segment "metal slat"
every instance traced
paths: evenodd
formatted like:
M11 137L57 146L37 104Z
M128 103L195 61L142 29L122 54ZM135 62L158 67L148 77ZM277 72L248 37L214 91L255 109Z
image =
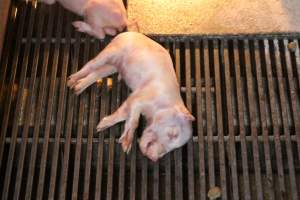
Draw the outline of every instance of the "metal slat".
M208 140L207 139L208 151L208 160L209 184L210 188L214 187L215 185L215 172L214 151L213 141L212 122L212 110L211 91L211 87L210 66L211 62L209 59L209 44L208 40L204 40L203 46L204 50L204 60L205 66L204 64L205 70L205 100L206 114L206 118L207 124L206 129Z
M36 44L34 51L34 55L30 78L29 91L30 92L29 97L26 103L25 113L28 113L29 116L33 109L34 99L35 97L34 90L36 82L36 77L38 65L39 57L40 45L40 41L42 33L42 26L44 22L44 17L43 10L39 9L39 19L37 34L38 41ZM25 123L22 135L22 141L19 158L17 165L19 169L17 172L15 188L14 197L12 198L17 199L19 199L20 192L23 173L24 169L23 168L24 166L25 156L27 145L29 126L29 122L30 124L31 117L27 117L25 119ZM33 176L33 174L30 175Z
M175 199L178 200L182 199L183 198L182 179L182 150L183 149L179 148L174 151L175 157ZM175 59L176 73L178 80L179 84L181 83L180 68L180 44L176 42L175 45Z
M2 197L2 199L7 199L9 194L9 189L13 167L14 156L16 149L16 140L18 132L18 122L23 102L21 101L24 99L25 83L26 74L28 66L28 62L29 58L31 43L27 43L25 46L25 50L22 63L21 75L20 82L18 90L18 95L16 109L14 115L12 133L12 141L10 145L8 158L8 162L5 175L4 186ZM35 13L34 9L31 9L30 16L29 26L28 28L26 38L30 38L32 34Z
M30 199L31 199L34 174L35 167L36 163L37 155L38 141L39 137L40 129L42 114L43 106L45 99L46 89L47 67L49 59L50 44L50 40L51 34L53 27L53 23L54 13L50 11L49 21L47 27L47 41L48 41L45 46L45 51L43 55L42 73L41 76L39 94L36 114L35 115L35 123L33 134L33 141L31 150L31 154L27 181L26 188L26 194L25 199L29 200Z
M114 126L115 127L112 127L109 134L110 134L109 143L109 149L108 156L109 154L108 161L108 175L107 186L107 190L106 194L107 194L106 198L107 200L111 200L113 197L113 185L114 167L115 141L115 135L118 130L118 127ZM114 76L113 80L112 93L111 109L111 113L112 113L116 110L120 103L120 84L118 84L117 77L118 76Z
M89 192L90 180L92 156L93 139L93 135L95 128L95 113L94 113L96 109L95 107L96 95L97 90L96 85L93 85L91 89L90 104L89 112L89 116L88 121L89 119L88 130L88 139L87 146L86 161L84 177L84 186L83 199L85 199L85 200L89 199Z
M232 95L233 91L231 87L230 69L229 56L228 48L225 48L223 54L225 73L226 96L227 107L228 127L229 139L228 144L228 148L229 160L231 176L232 188L232 197L234 200L238 200L239 198L239 189L238 184L237 167L236 154L235 141L235 137L233 124L233 120ZM222 40L224 46L228 46L228 41L226 40Z
M197 115L196 119L197 125L197 134L198 138L199 154L199 178L200 182L199 189L200 199L206 199L206 179L205 162L205 158L204 135L203 128L202 107L202 89L201 80L202 82L201 75L201 64L200 55L203 61L203 56L199 54L201 54L199 41L196 41L195 48L195 68L196 77L195 75L196 81L196 91L197 111Z
M171 153L168 154L164 156L165 158L164 168L165 170L165 199L167 200L171 200ZM171 44L167 41L165 44L167 49L172 57L173 56L175 55L172 55L173 44ZM176 71L177 73L177 70Z
M126 163L125 151L124 153L121 149L120 152L119 175L118 194L118 200L123 200L124 198L125 180L125 173ZM128 95L128 89L124 86L126 85L122 84L122 99L125 99ZM120 130L124 130L124 125L121 125L120 128Z
M76 199L81 198L78 194L78 189L80 173L81 159L81 155L82 143L83 133L84 129L83 128L84 112L86 111L85 106L87 103L87 94L88 93L84 92L78 97L80 98L79 103L79 112L77 126L77 132L75 156L74 168L73 179L72 195L72 199ZM84 45L84 56L83 61L84 63L88 62L89 57L89 53L90 45L88 38L90 37L86 34L86 41Z
M18 26L16 42L14 51L13 56L12 69L11 74L9 80L8 94L4 108L4 112L2 113L6 113L3 117L1 128L0 143L0 163L2 164L3 155L5 138L6 138L8 123L10 115L11 106L13 98L13 91L16 73L17 73L17 69L19 60L19 54L21 46L20 40L21 40L23 34L24 28L25 18L27 10L27 7L23 8L25 9L21 9L20 22Z
M159 181L159 161L155 163L153 167L153 199L155 200L159 200L159 193L160 195L159 190L160 192L159 187L160 189Z
M221 80L220 67L221 67L219 59L219 53L220 53L219 49L215 48L214 49L214 62L215 82L215 87L216 105L216 109L218 140L219 151L220 167L220 180L222 192L222 199L225 200L228 198L227 195L226 171L225 154L225 150L224 145L225 145L224 141L223 124L222 102L221 91ZM213 46L215 47L219 45L217 40L214 40L214 44ZM223 46L221 46L221 52L223 52Z
M275 104L276 106L275 97L276 99L275 94L274 85L273 81L274 81L272 73L271 58L268 40L264 40L264 48L266 63L266 67L268 83L268 88L270 101L271 113L273 132L275 139L275 145L276 161L277 171L279 182L279 189L280 195L279 193L281 199L285 199L286 190L285 188L284 177L282 159L282 153L281 146L279 138L280 136L278 124L279 122L278 114L276 111Z
M67 105L68 105L67 110L67 117L66 121L68 122L66 125L64 133L65 138L63 154L63 162L61 168L61 175L59 185L60 183L59 199L64 200L62 199L66 199L66 190L68 182L67 177L68 179L68 173L70 154L70 149L72 130L73 119L74 107L76 104L75 95L70 89L69 91L69 99ZM78 42L80 38L80 34L77 32L75 37L77 42L75 43L73 48L74 54L69 57L71 57L72 65L71 74L75 73L77 71L78 65L79 51L80 47L80 43Z
M83 117L85 109L86 99L86 93L84 93L80 96L79 111L77 129L76 148L75 153L75 158L74 167L73 180L72 195L72 199L76 199L80 198L78 195L78 190L79 178L80 168L81 152L82 144L83 126Z
M268 180L266 184L268 197L271 200L275 199L274 195L273 178L272 165L270 155L270 145L269 141L267 125L266 112L266 92L265 94L262 78L262 66L261 64L258 49L259 45L257 40L255 40L254 43L255 50L254 51L254 55L256 70L256 74L258 91L259 105L260 114L262 130L263 139L264 147L264 154L266 166L266 179Z
M248 100L249 104L250 122L251 130L251 134L253 138L252 144L253 152L254 164L255 178L255 182L257 195L257 199L262 200L263 198L262 188L261 171L259 153L258 141L257 136L256 120L258 117L256 114L254 106L255 98L253 92L254 92L253 83L253 75L251 72L250 53L249 45L249 41L248 40L244 40L244 49L245 67L247 83Z
M42 149L41 162L40 166L39 179L37 191L37 199L43 199L44 185L46 169L47 159L48 149L49 143L51 119L52 115L54 101L54 97L56 81L56 75L58 66L58 62L60 45L59 41L61 37L62 31L62 20L59 20L58 24L57 25L56 34L57 42L55 43L52 67L49 92L47 110L46 119L46 123L44 131L44 141ZM58 9L59 12L58 15L59 18L62 18L62 9Z
M186 87L187 89L185 95L186 93L185 99L186 97L186 104L189 111L192 111L192 101L191 82L191 60L190 45L188 40L186 43L185 41L185 75ZM188 188L189 200L191 200L195 199L195 195L194 178L194 163L193 146L193 142L191 138L188 143L188 152L187 150L188 156L187 154L188 160Z
M239 131L241 139L241 148L242 152L241 153L242 157L242 161L244 188L244 195L246 200L250 200L251 198L250 188L249 179L249 173L248 162L247 149L245 137L246 136L244 124L244 118L243 101L244 101L242 93L241 76L240 67L240 63L238 62L240 59L238 52L238 41L234 39L234 51L234 59L235 75L236 87L237 97L238 111Z
M70 40L69 40L71 36L70 29L70 25L66 26L66 34L67 42L64 47L63 54L63 60L61 74L59 93L58 109L56 122L55 137L55 141L53 150L51 154L52 154L52 162L50 179L49 198L50 199L54 199L55 197L55 187L57 175L58 162L59 150L59 142L61 135L62 128L62 124L64 120L64 112L66 105L65 97L66 95L66 80L70 48ZM69 17L70 19L70 15L66 15Z
M295 54L296 62L296 69L298 77L298 86L300 89L300 53L299 49L300 49L298 40L296 40L292 41L296 44Z
M293 76L292 68L291 57L290 53L288 49L288 40L284 40L284 44L285 60L285 65L287 73L288 83L289 87L287 90L289 93L290 98L291 96L292 111L292 115L294 123L293 122L295 129L295 134L297 137L297 142L298 156L300 156L300 122L300 110L298 109L297 108L297 96L299 101L300 92L298 91L297 93L296 87Z
M275 56L276 66L277 76L279 87L279 95L281 108L281 112L283 121L284 134L286 138L285 139L286 147L288 162L290 178L291 195L294 200L298 199L297 184L296 186L295 172L294 161L293 157L292 146L290 137L290 133L288 125L287 110L287 101L283 84L284 84L284 79L282 73L282 65L280 61L280 55L278 43L278 40L273 40L274 44Z
M148 177L148 162L146 157L142 155L142 178L141 183L142 181L141 189L142 187L141 198L143 200L147 200L147 189L148 183L147 185Z
M101 199L102 193L102 182L103 168L104 140L104 134L107 134L108 131L106 130L104 131L99 133L99 139L97 156L96 181L95 194L95 198L96 200ZM108 112L108 94L107 81L106 77L103 81L101 95L101 102L100 119L103 119L106 115Z
M136 164L136 147L137 139L136 134L132 143L132 147L130 155L130 192L130 200L132 200L136 199L136 169L137 171Z

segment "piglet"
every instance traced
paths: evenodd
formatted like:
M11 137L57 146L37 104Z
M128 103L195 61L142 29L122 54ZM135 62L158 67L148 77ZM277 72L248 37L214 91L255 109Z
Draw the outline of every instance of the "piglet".
M130 88L132 92L125 102L111 115L103 118L97 126L97 131L101 131L122 121L125 121L125 128L119 140L124 151L128 152L131 147L135 131L138 125L140 115L144 116L147 122L146 127L142 134L139 144L141 152L153 161L157 161L161 157L172 150L182 146L191 138L192 133L191 122L195 119L186 108L180 95L180 89L176 77L170 56L166 50L157 43L142 34L135 32L125 32L116 36L100 54L89 62L79 71L69 77L68 86L74 90L77 95L97 80L118 72L120 76Z
M123 29L131 24L135 23L137 22L130 23L128 22L125 8L123 4L122 0L40 0L48 4L52 4L56 2L56 1L60 3L63 7L79 15L84 17L84 21L77 21L73 22L73 25L78 31L87 33L97 38L102 39L104 38L106 34L114 36L118 31L122 31Z

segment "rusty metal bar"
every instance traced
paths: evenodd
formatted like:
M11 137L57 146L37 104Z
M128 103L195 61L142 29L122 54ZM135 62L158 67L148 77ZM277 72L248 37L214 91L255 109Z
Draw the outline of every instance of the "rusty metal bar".
M8 162L5 175L4 186L2 197L2 199L6 199L8 198L10 182L11 180L11 175L13 168L14 159L14 155L16 150L16 140L19 128L18 126L18 122L22 105L25 102L22 102L24 94L25 88L25 81L29 58L31 43L27 43L25 46L25 50L22 62L20 83L19 85L18 92L18 96L17 103L14 115L13 123L12 136L12 141L10 145L8 158ZM34 21L35 12L32 8L30 14L30 16L29 27L27 31L26 38L30 38L32 34Z
M66 125L64 133L65 140L64 144L63 157L62 167L59 185L60 185L59 198L60 200L66 199L66 191L68 180L67 181L68 175L69 164L70 154L70 149L71 141L72 129L73 119L74 107L76 104L75 95L70 89L69 92L69 99L67 105L68 105L67 110L67 117L66 121L68 122ZM74 54L71 53L70 57L72 62L71 61L72 66L71 73L72 74L76 72L78 67L79 51L80 47L80 43L76 42L71 51L72 53L74 50ZM76 35L77 41L80 37L80 33L76 33Z
M167 200L171 200L171 157L170 159L171 155L170 153L166 155L165 156L164 166L165 172L165 199ZM173 54L173 44L169 44L171 43L167 41L165 44L165 46L169 52L172 58ZM177 69L176 72L177 74Z
M39 19L37 34L38 41L35 46L33 62L31 72L31 78L29 88L29 93L30 91L29 97L26 103L25 113L31 113L33 109L33 105L35 97L34 90L36 82L36 77L40 52L40 40L42 33L42 26L44 22L44 18L43 9L39 9L39 11L38 16L40 20ZM28 134L29 130L30 114L29 116L25 118L25 124L23 130L22 137L22 141L19 158L17 165L19 169L17 172L16 181L15 186L14 199L19 199L20 192L23 173L24 169L22 168L24 167L25 155L27 146ZM34 18L34 14L33 12L33 16ZM33 174L30 175L33 176Z
M147 200L147 193L148 195L147 191L148 183L147 184L148 178L148 161L146 157L142 155L142 176L141 185L142 183L141 188L141 199L143 200Z
M262 130L263 139L264 145L264 154L266 166L266 174L267 180L268 180L266 185L267 189L267 193L270 200L272 200L275 198L274 195L273 178L272 165L270 155L270 147L268 131L267 127L266 110L266 91L264 91L263 83L262 78L262 67L260 55L258 50L254 50L254 55L256 71L257 86L258 90L259 106ZM255 40L254 43L255 49L258 49L258 45L259 45L257 40Z
M107 189L106 194L107 194L106 198L107 200L111 200L113 197L113 184L114 168L115 140L115 133L116 133L118 129L119 128L115 126L111 128L109 140L108 162L108 168ZM118 76L114 76L113 81L112 93L111 108L111 113L115 112L117 108L120 104L120 84L118 84L117 77Z
M296 45L295 53L296 67L295 65L296 69L298 78L298 86L300 89L300 50L299 52L300 47L299 46L300 42L297 41L299 40L293 40L293 41Z
M180 82L181 78L180 59L180 43L176 42L175 44L174 42L174 49L175 53L174 51L175 63L175 70L177 78L178 82L179 80L179 85L181 85Z
M61 135L62 128L65 115L64 111L66 106L65 96L67 95L65 94L66 88L66 79L68 66L70 47L70 40L67 39L71 36L70 29L71 27L70 24L65 27L66 28L66 32L67 42L64 47L63 54L63 59L61 74L59 93L58 109L56 121L55 137L55 141L53 150L51 154L52 154L52 162L50 180L49 196L50 200L55 198L55 187L57 175L58 162L59 150L59 142ZM70 18L70 15L67 15L68 18Z
M191 82L191 53L190 46L189 42L185 42L185 82L187 90L186 91L186 97L185 95L187 107L190 112L192 111L192 101ZM195 199L195 195L194 178L194 163L193 146L193 142L191 138L188 143L188 156L188 190L189 200L191 200Z
M246 136L246 141L248 142L252 142L252 136ZM283 142L285 141L285 136L283 135L282 134L279 138L280 141ZM71 144L76 144L76 138L73 138L72 136L70 143L71 141ZM295 135L291 135L291 141L296 142L296 137ZM275 137L271 135L269 137L269 141L273 142L275 139ZM213 136L213 142L218 142L218 136ZM193 136L193 142L198 142L198 138L197 136ZM224 136L224 139L225 143L229 141L229 136ZM235 136L235 140L236 142L240 142L240 136ZM17 143L21 143L22 142L22 138L21 137L17 137ZM109 144L109 138L105 138L103 142L106 144ZM100 140L98 138L94 138L93 141L93 143L98 143ZM263 142L263 138L262 136L258 136L258 140L259 142ZM87 138L82 138L82 143L85 144L87 143ZM11 139L10 138L6 138L5 141L5 143L10 143L11 141ZM61 138L60 143L62 143L62 144L66 142L66 140L65 138ZM49 142L53 143L56 140L53 138L49 138ZM43 143L43 138L38 138L38 143ZM32 138L28 138L28 143L32 143L33 141L33 139ZM207 141L207 137L205 135L204 140ZM118 140L116 137L115 142L118 142ZM284 132L280 133L283 134L283 133Z
M201 62L204 59L202 53L200 49L201 47L199 41L197 41L195 45L195 68L196 77L195 75L196 81L196 89L197 115L196 119L197 125L197 134L198 138L199 154L199 178L200 182L199 189L200 199L206 199L206 180L205 161L205 154L204 135L203 128L202 107L202 92L201 87L202 89L201 80L202 82L201 73L201 67L203 66Z
M255 182L257 195L257 199L262 200L263 200L261 172L258 142L257 135L256 120L258 117L257 113L255 110L254 106L255 99L254 95L253 78L254 76L251 71L252 66L254 63L250 64L250 51L249 42L248 40L244 40L243 48L244 52L244 62L246 74L247 84L247 88L249 107L250 118L251 132L253 139L252 145L254 162L255 176Z
M274 85L274 81L272 72L271 59L272 59L270 53L269 42L268 40L264 40L264 50L266 63L266 67L268 83L268 90L270 101L271 113L273 128L273 132L275 139L276 162L279 185L279 198L284 199L286 198L286 191L285 186L283 169L282 158L282 154L281 145L279 140L280 134L278 124L279 119L277 111L275 107L276 103Z
M104 147L104 134L107 134L108 130L106 130L104 131L99 133L99 139L97 157L96 177L95 197L96 200L101 199L102 193L102 185L103 165L104 159L103 161ZM101 102L100 119L103 119L108 112L108 101L109 97L108 96L107 80L106 77L103 81L101 95Z
M90 192L89 190L91 179L91 169L92 171L91 164L92 160L93 140L93 136L95 128L95 121L96 99L96 95L97 89L96 85L92 85L91 88L89 115L88 120L89 120L88 129L88 137L87 146L86 161L84 177L84 186L83 199L85 200L89 199ZM99 52L95 52L96 54Z
M243 173L243 177L244 185L243 183L244 188L245 198L246 200L250 200L251 198L249 176L248 162L247 149L245 137L246 136L244 124L244 118L243 101L244 101L242 93L242 86L240 80L241 75L240 66L240 56L238 50L238 41L234 39L233 43L234 43L233 49L234 47L234 59L235 75L236 89L237 97L238 111L239 131L241 139L241 148L242 152L241 153L242 157Z
M220 69L221 67L219 59L219 54L223 52L223 44L221 47L221 52L218 48L214 48L214 68L215 78L215 82L216 110L217 124L218 136L219 156L220 162L219 160L220 172L220 181L222 192L222 199L225 200L228 198L227 195L226 171L225 154L225 150L224 145L225 145L224 141L223 124L222 100L221 93L221 76ZM214 40L214 47L219 45L217 40Z
M75 154L74 170L73 179L72 198L73 199L75 199L82 198L78 196L78 190L79 180L81 157L82 141L83 133L84 129L83 128L84 112L86 111L85 106L87 102L87 94L88 93L84 92L80 95L79 112L77 126L77 138ZM86 35L86 41L84 47L84 56L83 61L84 63L88 62L89 56L90 44L88 39L89 37L90 36Z
M21 10L20 18L20 22L18 26L17 35L14 52L13 55L12 69L9 80L8 94L4 108L4 113L7 113L3 117L1 129L0 142L0 160L3 165L2 161L3 157L4 145L5 138L6 138L8 123L10 115L10 112L12 104L13 94L14 84L18 66L19 58L19 52L21 47L20 38L21 40L23 34L25 21L25 17L27 12L27 6L26 8ZM18 93L20 94L19 96L22 94Z
M208 160L209 184L210 188L214 187L215 185L215 172L214 151L213 141L212 122L212 111L211 90L210 91L211 86L210 67L212 64L210 60L209 44L208 40L204 40L203 42L204 54L204 60L205 66L204 64L205 70L205 90L206 88L205 95L206 119L207 123L206 130L208 138L208 143L207 141L208 149Z
M126 162L125 154L126 153L121 150L120 152L119 175L118 193L118 200L123 200L124 198L125 179L125 170L126 166L125 162ZM125 88L124 84L122 84L122 99L124 99L124 97L127 97L128 91L129 90ZM120 130L124 130L124 125L121 125L120 128Z
M50 11L49 21L47 27L47 37L48 41L45 46L45 51L43 55L43 59L42 70L40 85L38 102L37 109L35 117L35 123L33 135L33 140L32 144L30 161L27 181L26 188L26 194L25 199L29 200L30 199L32 198L33 183L34 173L36 163L37 155L38 141L39 137L41 120L42 116L43 105L46 97L45 98L46 93L46 89L47 67L49 59L50 43L49 38L50 40L52 30L53 28L53 23L54 13Z
M40 166L39 179L37 191L37 199L43 199L43 193L45 188L44 187L47 159L48 149L49 143L51 119L52 115L54 101L54 97L56 81L56 77L58 65L59 53L60 46L59 39L61 38L62 30L62 20L60 20L57 25L56 33L57 43L55 44L54 51L52 67L49 92L47 110L46 122L44 134L44 142L42 150L41 162ZM59 18L62 18L62 9L58 9L59 13L58 14Z
M183 198L182 179L182 150L183 149L179 148L174 151L175 157L175 199L178 200L182 199ZM175 63L176 73L178 80L179 84L181 84L180 65L180 43L175 43ZM180 71L177 71L178 70Z
M291 61L291 57L290 53L288 49L288 40L284 40L283 42L284 42L285 62L285 67L287 72L288 82L289 87L287 90L291 99L292 115L295 129L295 133L297 140L297 144L298 156L300 156L300 113L299 115L300 111L298 108L297 110L297 104L300 99L299 100L300 92L298 91L297 91L295 82L293 78L292 65Z
M134 139L132 145L131 153L130 158L130 187L129 196L130 200L132 200L136 199L136 167L136 148L137 138L135 134Z
M238 200L239 198L239 189L238 185L237 166L236 155L235 140L235 136L233 124L233 111L232 104L233 104L231 95L233 92L232 88L231 88L230 69L229 55L228 48L224 48L223 57L224 55L222 62L224 63L225 73L226 98L227 106L228 127L229 136L228 147L229 161L232 186L231 184L232 193L232 197L234 200ZM224 46L228 46L228 41L226 40L221 40L224 45Z
M292 191L291 195L294 200L298 199L298 195L296 181L293 153L291 147L292 149L292 146L290 136L290 130L289 132L287 113L288 113L287 108L287 98L285 94L284 83L282 71L282 66L280 58L280 51L279 47L278 40L273 41L274 45L276 66L277 76L279 88L279 98L281 107L281 111L283 122L284 133L286 138L285 137L287 156L288 160L290 184L291 190Z
M160 192L159 187L160 189L159 180L159 161L155 163L153 167L153 199L155 200L159 200L159 190Z

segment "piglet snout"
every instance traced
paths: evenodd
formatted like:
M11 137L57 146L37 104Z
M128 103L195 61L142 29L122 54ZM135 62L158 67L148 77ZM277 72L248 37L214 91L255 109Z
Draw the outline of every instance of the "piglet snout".
M161 157L165 154L166 151L163 145L155 138L154 133L150 134L148 132L147 136L146 134L142 136L142 137L139 144L141 152L147 157L154 162L155 162Z

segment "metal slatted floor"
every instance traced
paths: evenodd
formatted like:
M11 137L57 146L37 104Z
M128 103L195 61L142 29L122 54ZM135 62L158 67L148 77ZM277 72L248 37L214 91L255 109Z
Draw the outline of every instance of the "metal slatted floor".
M137 139L142 133L144 120L138 129L132 150L128 155L121 151L120 145L116 142L124 126L115 126L101 134L96 133L95 128L100 119L112 112L124 101L129 93L128 88L113 75L111 86L106 79L100 84L95 84L77 98L66 86L67 76L76 71L99 52L110 40L99 41L80 33L76 33L69 23L77 17L57 6L47 6L38 4L36 9L30 4L23 2L12 6L1 63L0 86L1 131L0 136L0 193L1 199L136 199L179 199L206 199L208 190L216 185L222 189L221 199L299 199L300 183L300 55L299 50L300 34L241 36L151 36L168 49L172 57L185 103L197 119L193 125L193 139L185 146L165 156L157 163L153 163L142 156L137 145Z

